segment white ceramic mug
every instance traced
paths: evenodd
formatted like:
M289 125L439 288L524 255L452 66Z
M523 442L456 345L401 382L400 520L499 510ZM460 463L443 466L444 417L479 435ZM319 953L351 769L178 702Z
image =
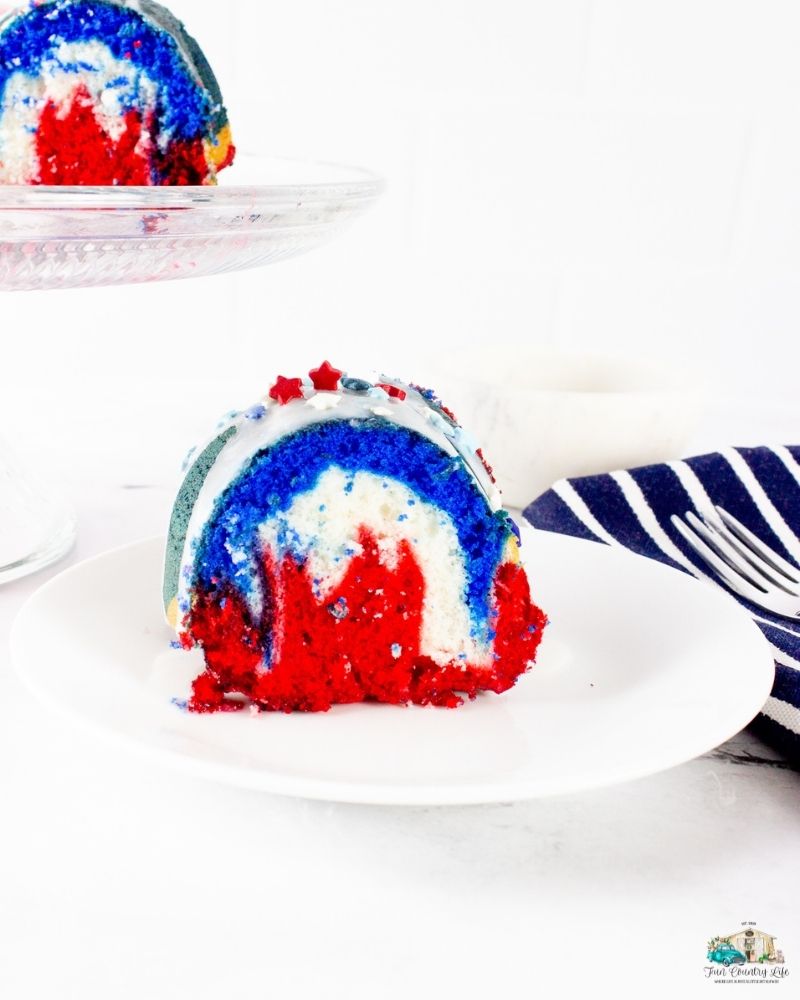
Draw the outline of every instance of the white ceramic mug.
M482 446L489 462L493 465L508 507L523 508L559 479L611 471L680 457L700 419L702 397L681 372L665 364L535 350L486 346L422 361L422 374Z

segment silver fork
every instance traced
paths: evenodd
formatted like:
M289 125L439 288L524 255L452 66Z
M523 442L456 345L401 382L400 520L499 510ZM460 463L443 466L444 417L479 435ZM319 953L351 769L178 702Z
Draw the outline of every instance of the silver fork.
M751 602L779 616L794 619L800 618L800 569L788 562L775 552L723 508L715 507L716 514L704 514L702 518L688 511L684 520L673 514L671 522L686 541L708 564L730 589Z

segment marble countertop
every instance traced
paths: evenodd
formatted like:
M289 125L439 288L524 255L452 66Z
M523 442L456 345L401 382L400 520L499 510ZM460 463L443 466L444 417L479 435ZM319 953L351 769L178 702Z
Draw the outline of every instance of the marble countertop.
M609 789L547 800L468 808L385 808L336 805L278 798L196 779L101 744L39 706L15 678L4 639L0 648L0 933L0 995L10 1000L245 997L370 998L457 996L567 997L599 992L620 997L705 997L714 984L704 976L706 941L751 921L777 937L791 975L776 985L789 997L800 974L800 813L800 775L746 732L699 759L651 777ZM162 532L172 485L147 477L85 445L72 454L68 476L80 519L80 538L70 564L115 545ZM6 637L21 603L57 568L0 589L0 636Z

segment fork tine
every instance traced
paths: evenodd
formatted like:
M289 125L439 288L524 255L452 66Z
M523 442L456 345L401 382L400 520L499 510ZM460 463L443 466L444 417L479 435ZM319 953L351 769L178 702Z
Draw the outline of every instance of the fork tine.
M796 585L800 585L800 569L788 562L770 548L754 534L723 508L718 506L716 510L720 517L728 528L737 535L743 543L748 545L777 571L784 575L790 582Z
M672 515L671 521L676 530L680 533L689 546L697 552L732 590L748 600L760 605L764 597L764 592L751 585L738 576L724 560L676 515Z
M725 535L718 531L713 523L697 517L694 512L690 511L686 513L686 521L689 525L717 554L730 568L737 575L743 577L746 581L765 593L774 585L771 579L761 572L734 547Z
M722 557L730 562L743 573L751 578L752 582L759 586L765 583L768 588L777 588L790 597L798 597L798 585L789 580L743 541L718 517L703 513L702 521L713 537L708 539L712 545L718 548ZM737 562L735 556L739 557Z

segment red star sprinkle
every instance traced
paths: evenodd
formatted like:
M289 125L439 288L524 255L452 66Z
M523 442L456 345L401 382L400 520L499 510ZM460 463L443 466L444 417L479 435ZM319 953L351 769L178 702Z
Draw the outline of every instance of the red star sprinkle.
M311 378L315 389L318 391L336 391L339 387L339 381L344 373L334 368L328 361L324 361L319 368L308 372Z
M294 399L303 399L302 380L298 378L292 379L279 376L277 380L270 390L269 397L283 405Z
M407 393L401 388L392 385L379 383L378 388L383 388L392 399L405 400L407 397Z

